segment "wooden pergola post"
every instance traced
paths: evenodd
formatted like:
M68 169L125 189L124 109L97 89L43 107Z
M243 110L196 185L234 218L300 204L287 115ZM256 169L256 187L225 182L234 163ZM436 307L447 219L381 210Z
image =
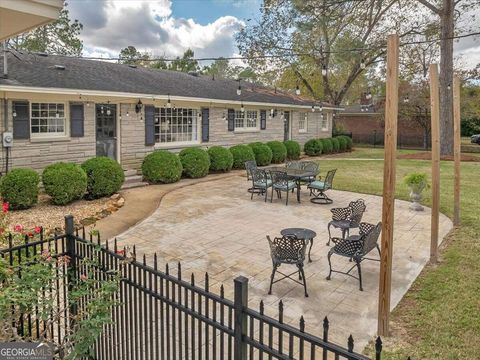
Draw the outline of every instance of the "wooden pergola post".
M437 262L438 256L438 244L439 222L440 181L440 148L439 115L439 85L438 64L431 64L429 69L430 77L430 91L431 111L432 161L432 197L431 220L431 235L430 258L430 262L433 263Z
M460 124L461 120L460 105L460 94L461 84L460 80L458 76L454 76L453 83L454 117L454 222L455 227L460 225L460 175L461 153L461 149Z
M390 304L391 298L391 285L394 220L396 165L397 129L398 107L398 92L399 82L398 78L399 66L399 39L398 35L388 35L387 50L386 108L385 113L384 164L383 199L382 210L382 225L381 248L379 293L378 310L378 327L377 331L379 336L388 336L389 332Z

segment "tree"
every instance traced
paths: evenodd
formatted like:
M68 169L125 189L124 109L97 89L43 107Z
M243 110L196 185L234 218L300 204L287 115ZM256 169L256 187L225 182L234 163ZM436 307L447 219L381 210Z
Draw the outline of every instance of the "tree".
M236 79L238 74L235 68L231 66L228 60L224 58L220 58L216 60L211 64L203 68L202 73L206 75L210 75L216 78L223 79Z
M27 33L19 35L8 40L7 45L18 50L25 50L31 52L40 52L59 55L81 56L83 48L83 43L79 38L80 33L84 26L77 20L70 20L69 13L66 2L64 7L61 11L58 19L50 23Z
M191 49L187 49L184 53L182 57L176 57L176 59L172 61L169 67L169 69L174 71L189 72L195 72L199 70L198 62L194 58L194 53Z
M135 47L130 45L125 48L121 49L119 56L119 63L131 65L146 66L150 66L150 55L147 53L142 53L138 51Z

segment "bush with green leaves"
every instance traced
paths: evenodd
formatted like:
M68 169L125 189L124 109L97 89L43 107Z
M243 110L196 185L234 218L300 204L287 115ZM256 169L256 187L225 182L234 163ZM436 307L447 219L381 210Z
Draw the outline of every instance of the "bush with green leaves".
M480 134L480 117L472 117L468 118L463 118L461 121L461 135L463 136L467 136L469 137L473 135Z
M322 144L323 148L323 153L328 154L332 153L333 151L333 146L332 142L330 138L324 138L326 139L321 139Z
M277 141L271 141L267 143L267 146L271 149L272 153L272 163L278 164L279 163L283 163L285 160L287 156L287 149L283 142Z
M212 146L207 151L210 158L210 171L220 171L227 172L231 170L233 165L233 156L231 152L226 148L219 146Z
M331 138L332 146L333 152L339 152L340 148L339 140L336 138Z
M38 197L40 177L35 170L26 168L22 169L14 169L9 172L1 179L0 186L0 191L3 201L9 203L11 209L25 209L29 208L37 203Z
M345 139L347 146L346 148L347 150L351 150L353 146L353 141L351 137L349 136L343 135L344 140Z
M339 151L341 152L345 152L347 149L347 141L344 136L338 136L334 139L337 139L339 144Z
M65 205L75 200L80 199L83 197L87 189L87 176L84 170L79 165L72 163L66 163L60 162L49 165L43 170L42 177L42 181L46 193L50 196L53 203L57 205Z
M179 157L182 164L183 169L183 173L186 177L193 178L199 178L208 175L210 167L210 158L208 154L204 149L197 147L193 147L189 148L185 148L179 153Z
M297 160L300 158L301 148L299 143L293 140L287 140L283 142L286 148L287 152L286 160Z
M183 170L182 163L177 155L166 150L158 150L145 156L142 165L142 173L145 180L151 183L173 183L180 180Z
M307 155L312 156L316 156L321 154L323 149L322 142L318 139L309 139L304 145L304 151Z
M86 199L94 199L112 195L120 190L125 179L124 172L120 164L111 158L105 157L97 157L86 160L81 166L87 175L87 188Z
M255 143L250 143L249 145L252 149L255 155L255 159L258 166L265 166L270 165L272 161L273 155L272 151L269 146L263 143L259 142L253 142Z
M228 148L231 153L233 157L233 168L238 169L245 169L245 162L248 161L255 160L255 155L251 147L247 145L235 145L235 146Z

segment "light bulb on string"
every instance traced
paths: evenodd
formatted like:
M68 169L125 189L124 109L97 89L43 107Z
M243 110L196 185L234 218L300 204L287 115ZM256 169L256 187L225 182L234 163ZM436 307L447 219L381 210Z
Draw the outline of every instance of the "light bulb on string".
M367 68L366 67L366 65L364 59L362 59L360 64L360 68L363 69Z
M301 93L300 89L297 83L296 90L295 91L296 95L300 95Z
M327 68L324 64L322 67L322 75L325 76L327 75Z

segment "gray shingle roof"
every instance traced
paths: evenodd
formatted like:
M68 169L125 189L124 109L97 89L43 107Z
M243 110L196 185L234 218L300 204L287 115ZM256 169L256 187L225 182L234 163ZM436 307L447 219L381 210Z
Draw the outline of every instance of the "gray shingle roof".
M0 85L48 88L58 88L156 95L166 95L209 99L281 104L310 106L314 104L312 100L247 83L242 81L242 96L237 95L238 82L233 80L215 79L205 76L196 76L186 73L163 70L148 69L141 67L133 68L127 65L107 62L51 55L43 56L36 54L21 52L13 52L8 54L8 79L0 78ZM3 61L0 61L0 68L3 74ZM54 65L62 65L65 69L59 69Z

